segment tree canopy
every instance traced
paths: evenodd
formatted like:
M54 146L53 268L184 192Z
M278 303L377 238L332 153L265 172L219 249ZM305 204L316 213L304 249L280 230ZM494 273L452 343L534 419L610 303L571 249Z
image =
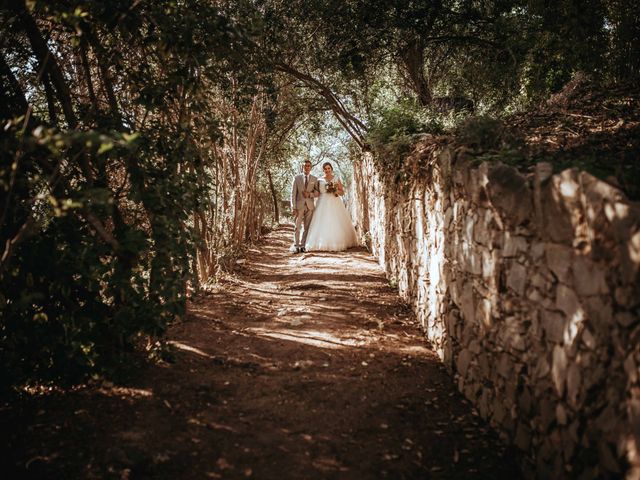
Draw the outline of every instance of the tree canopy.
M525 108L559 89L579 71L603 83L637 82L640 72L640 13L630 0L549 1L531 0L438 0L258 0L228 1L195 0L5 1L0 6L1 163L0 168L0 358L5 366L3 384L69 378L107 371L132 347L155 353L168 323L185 312L186 298L231 265L246 243L258 239L264 226L280 220L279 206L294 166L305 155L337 154L331 147L311 149L304 145L328 125L327 115L333 115L358 149L391 142L400 135L442 130L450 120L476 112L498 115Z

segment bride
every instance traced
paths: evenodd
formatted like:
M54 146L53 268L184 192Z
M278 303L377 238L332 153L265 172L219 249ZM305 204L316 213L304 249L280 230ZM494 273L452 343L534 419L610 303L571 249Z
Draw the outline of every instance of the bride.
M323 164L324 177L319 178L319 187L321 194L318 200L311 222L306 240L306 251L341 251L357 245L357 235L347 211L340 196L344 194L344 188L339 178L334 175L331 163L327 162Z

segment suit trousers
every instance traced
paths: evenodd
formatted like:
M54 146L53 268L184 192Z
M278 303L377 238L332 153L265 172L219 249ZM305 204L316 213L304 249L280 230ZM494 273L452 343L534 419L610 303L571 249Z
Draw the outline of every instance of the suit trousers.
M314 210L309 208L306 204L303 208L298 210L297 215L295 221L294 242L296 247L304 247L306 242L307 235L312 218Z

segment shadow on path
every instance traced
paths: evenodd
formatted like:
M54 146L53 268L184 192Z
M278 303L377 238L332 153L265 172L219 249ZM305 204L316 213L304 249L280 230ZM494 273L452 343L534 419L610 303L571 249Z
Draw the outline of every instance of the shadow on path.
M286 225L270 235L263 245L251 249L237 272L190 306L188 319L172 327L168 335L175 352L174 362L150 367L134 382L48 395L34 398L2 418L20 419L22 430L11 437L17 478L205 479L210 478L303 479L427 479L520 478L515 459L456 391L453 382L427 344L408 309L389 286L376 262L362 248L347 252L294 254L287 251L293 230Z

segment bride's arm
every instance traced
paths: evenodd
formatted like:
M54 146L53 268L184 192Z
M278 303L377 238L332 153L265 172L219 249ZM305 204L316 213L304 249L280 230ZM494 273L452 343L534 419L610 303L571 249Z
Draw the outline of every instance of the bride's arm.
M342 183L339 179L336 184L337 189L336 192L336 196L340 196L344 195L344 188Z

